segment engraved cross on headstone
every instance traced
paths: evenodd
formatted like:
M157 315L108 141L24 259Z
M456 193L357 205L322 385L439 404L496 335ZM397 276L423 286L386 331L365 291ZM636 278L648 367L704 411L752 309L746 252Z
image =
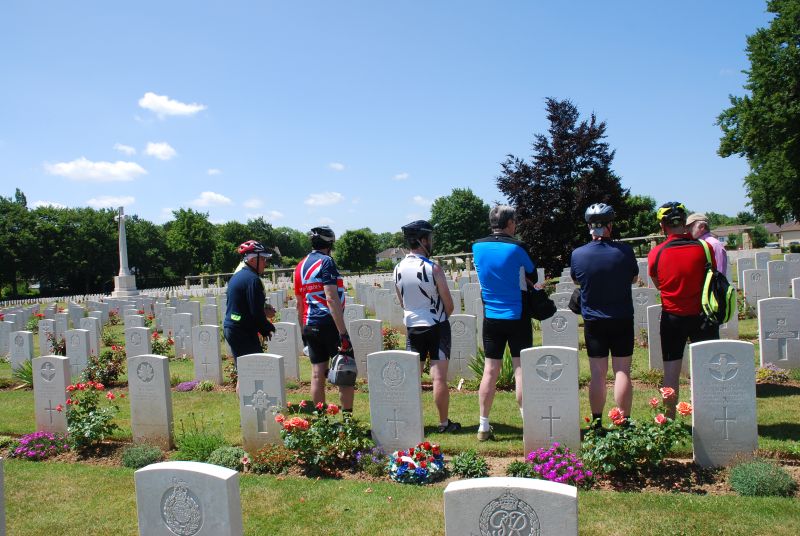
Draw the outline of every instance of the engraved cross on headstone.
M256 411L257 421L257 433L265 433L266 415L266 411L269 407L278 405L278 397L269 397L264 391L263 380L254 380L254 392L250 395L243 396L244 404L247 407L251 407Z
M180 350L186 350L187 348L186 340L188 336L185 329L183 325L181 325L175 336L175 340Z
M736 423L736 418L728 418L728 409L726 405L723 405L723 418L714 418L714 424L722 422L723 426L724 436L724 440L729 440L729 435L728 422ZM727 404L727 399L724 399L725 403Z
M49 412L50 424L54 423L53 422L53 412L57 411L56 409L52 407L52 400L48 400L48 406L49 407L45 408L45 411Z
M387 418L387 422L395 424L394 425L394 439L399 439L399 434L398 423L403 423L404 425L407 421L399 420L397 417L397 408L393 408L394 419L391 419Z
M562 419L559 417L553 417L553 406L548 406L549 410L549 416L542 416L541 419L549 421L549 437L553 439L553 421Z

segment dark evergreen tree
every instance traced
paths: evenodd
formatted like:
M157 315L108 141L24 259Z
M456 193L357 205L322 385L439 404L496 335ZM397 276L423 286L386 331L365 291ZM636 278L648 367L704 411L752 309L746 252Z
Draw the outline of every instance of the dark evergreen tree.
M529 245L535 261L551 276L569 264L571 250L588 242L588 233L584 218L585 209L591 204L601 202L613 205L619 220L627 220L629 216L626 199L630 193L621 186L620 179L611 168L614 153L605 141L606 122L598 122L593 113L588 120L579 121L579 111L570 101L547 98L546 103L547 115L550 125L548 134L535 134L531 162L509 155L503 164L501 174L497 179L498 188L518 211L518 233L521 239Z

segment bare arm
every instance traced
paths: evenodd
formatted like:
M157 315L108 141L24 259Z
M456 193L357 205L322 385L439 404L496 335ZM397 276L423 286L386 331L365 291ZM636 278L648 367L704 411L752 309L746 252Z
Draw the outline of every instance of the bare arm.
M295 294L298 323L301 329L302 329L304 325L303 304L303 295Z
M342 304L339 298L337 285L325 285L324 290L329 310L340 335L344 335L348 333L347 327L344 317Z
M433 275L435 284L440 297L444 306L445 312L448 317L451 315L454 309L454 302L443 270L438 265L434 264L433 269Z

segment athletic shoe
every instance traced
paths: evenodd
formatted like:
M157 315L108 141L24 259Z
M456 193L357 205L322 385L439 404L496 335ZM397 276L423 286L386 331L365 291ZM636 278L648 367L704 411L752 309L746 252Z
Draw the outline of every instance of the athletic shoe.
M461 429L461 424L453 421L448 418L446 425L440 425L438 428L438 433L455 433Z
M494 439L493 428L490 426L489 430L484 432L480 431L477 432L477 438L479 442L483 442L488 440L492 440Z

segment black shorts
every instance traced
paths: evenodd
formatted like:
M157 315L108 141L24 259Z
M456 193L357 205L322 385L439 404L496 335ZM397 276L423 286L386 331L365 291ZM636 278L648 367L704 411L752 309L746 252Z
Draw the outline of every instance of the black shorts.
M687 339L693 343L702 341L719 339L719 326L704 322L700 315L688 316L679 316L662 310L660 322L660 333L663 361L673 361L682 359Z
M308 347L310 360L312 364L328 363L328 361L338 353L340 342L339 332L334 323L329 324L317 325L305 325L303 328L303 337Z
M533 347L532 327L529 316L523 315L521 319L512 320L484 318L483 323L483 341L486 359L502 359L507 343L512 357L519 357L522 349Z
M441 359L446 360L450 358L451 342L451 330L449 322L442 322L432 326L412 327L407 328L406 350L420 353L420 361L425 361L428 355L432 361Z
M610 351L611 357L625 357L632 356L634 345L634 320L630 319L593 319L584 321L584 334L588 357L595 358L607 358Z
M263 353L261 342L256 332L247 332L237 329L229 327L225 327L223 331L225 339L229 346L233 355L235 366L239 356L259 353Z

